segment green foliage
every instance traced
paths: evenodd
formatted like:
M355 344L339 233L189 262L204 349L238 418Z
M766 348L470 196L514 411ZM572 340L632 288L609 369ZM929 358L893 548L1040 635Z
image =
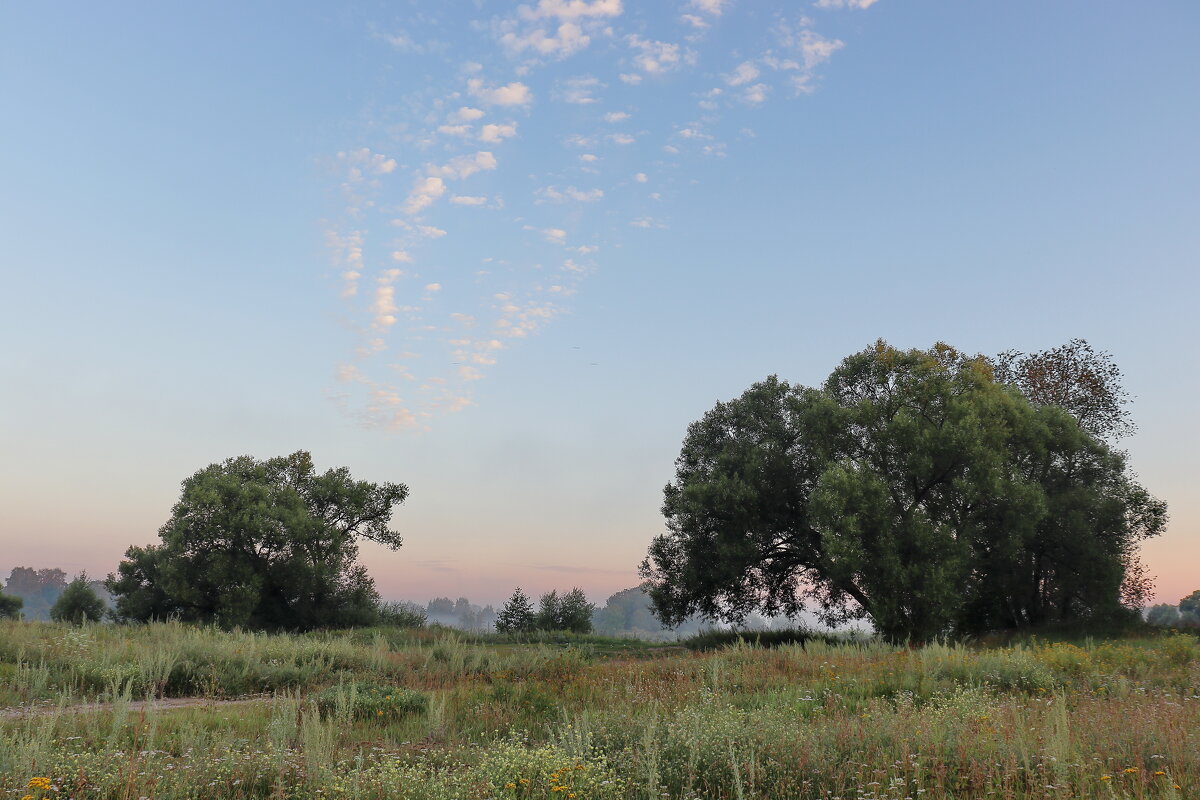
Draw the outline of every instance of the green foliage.
M532 603L518 586L513 594L497 614L495 625L497 631L501 633L517 633L531 631L537 627L537 620Z
M803 646L812 639L834 645L851 641L850 637L841 634L819 633L803 629L785 629L764 631L744 630L721 630L711 629L695 634L682 641L682 644L690 650L703 651L715 650L726 647L745 645L756 647L769 648L791 645Z
M105 611L105 603L92 588L85 573L82 573L67 585L50 610L50 617L53 621L80 624L87 622L98 622L103 618Z
M409 492L403 484L354 481L345 467L317 474L309 454L301 451L261 462L247 455L208 466L183 482L181 497L159 533L162 544L129 548L117 574L108 579L119 619L134 621L168 618L268 630L356 626L377 622L377 594L365 568L355 563L359 538L396 549L402 538L388 528L393 506L403 501Z
M358 682L353 682L330 687L317 695L317 705L322 715L335 716L341 719L355 719L388 722L408 715L423 713L428 707L429 701L427 696L420 692L400 687Z
M19 597L7 595L0 593L0 619L20 619L23 603L23 599Z
M941 343L928 350L899 351L882 342L845 359L820 389L794 387L772 376L690 426L663 504L669 532L654 539L642 567L657 614L670 625L694 613L736 624L753 612L796 617L806 597L816 601L827 623L865 615L889 640L924 642L946 635L1118 616L1125 568L1140 541L1164 529L1166 508L1128 477L1124 457L1086 433L1070 414L1054 406L1032 404L1015 390L996 382L988 359L966 356Z
M590 633L592 629L592 616L596 606L588 601L582 590L577 587L559 598L556 589L541 596L539 610L534 619L534 627L546 631L569 631L575 633Z
M425 610L415 604L403 602L386 602L378 604L378 624L388 626L402 628L422 628L426 623L427 619Z
M625 795L625 782L599 754L556 744L546 744L532 748L517 738L495 744L481 759L478 769L490 788L490 797L517 800L556 800L560 798L576 798L580 800L615 800Z
M1200 589L1193 592L1179 601L1178 608L1181 620L1190 624L1200 624Z
M1194 797L1200 786L1200 704L1196 699L1200 639L1183 634L990 648L935 644L915 650L869 638L841 644L823 638L769 647L742 642L709 653L657 647L651 659L585 657L580 648L514 643L501 637L387 629L293 635L251 633L175 624L73 627L59 624L0 622L0 696L48 697L52 702L0 718L0 793L7 797L153 798L157 800L344 797L365 800L459 800L463 798L651 800L655 798L933 800L1128 798L1171 800ZM103 709L74 706L81 698L68 689L39 692L95 662L125 673L203 661L219 669L208 697L227 696L242 672L303 663L309 669L304 688L227 704L204 702L192 707L136 706L139 692L119 691Z

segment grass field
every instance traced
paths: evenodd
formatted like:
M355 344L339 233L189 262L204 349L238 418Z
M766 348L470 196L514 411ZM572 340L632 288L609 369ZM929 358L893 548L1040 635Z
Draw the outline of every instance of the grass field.
M740 644L706 651L586 637L520 642L434 630L374 630L301 636L232 633L176 625L71 627L32 623L0 623L0 707L23 710L0 715L0 797L25 798L567 798L837 798L841 800L930 800L948 798L1200 798L1200 640L1188 635L991 647L933 646L914 651L869 641L841 645L819 640L768 648ZM198 705L161 711L134 703L148 697L204 697Z

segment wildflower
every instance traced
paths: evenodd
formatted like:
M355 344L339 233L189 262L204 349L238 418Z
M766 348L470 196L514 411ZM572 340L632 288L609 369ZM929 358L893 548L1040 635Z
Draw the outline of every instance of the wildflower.
M1138 768L1134 767L1130 767L1123 770L1125 774L1134 774L1138 772Z
M1159 770L1160 771L1155 771L1153 774L1156 776L1162 776L1166 774L1165 771Z
M51 788L51 779L48 777L34 777L29 780L26 788L33 788L47 790Z
M1100 779L1103 781L1107 781L1111 780L1111 776L1109 775L1102 775Z
M516 788L516 784L511 782L505 784L505 788L508 789L514 789Z
M33 795L29 794L27 794L20 799L23 800L33 800Z
M523 785L527 785L530 783L529 779L521 778L520 780L519 778L519 783Z

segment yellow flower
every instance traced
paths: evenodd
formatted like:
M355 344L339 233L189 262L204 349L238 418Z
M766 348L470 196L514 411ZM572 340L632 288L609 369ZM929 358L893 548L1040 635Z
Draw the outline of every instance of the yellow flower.
M34 777L29 780L26 788L34 788L48 790L51 785L51 779L48 777Z
M378 710L377 713L378 716L382 716L384 712L382 710Z
M1109 775L1102 775L1100 779L1103 781L1107 781L1111 780L1111 776Z
M1166 774L1165 771L1159 770L1160 771L1155 771L1154 774L1156 776L1162 776Z
M27 794L20 799L23 800L33 800L33 795L29 794Z
M1130 767L1123 770L1125 774L1134 774L1138 772L1138 768L1134 767Z
M505 788L508 789L514 789L516 788L516 784L511 782L506 784L505 783Z
M529 779L522 778L518 780L520 784L525 785L529 784Z

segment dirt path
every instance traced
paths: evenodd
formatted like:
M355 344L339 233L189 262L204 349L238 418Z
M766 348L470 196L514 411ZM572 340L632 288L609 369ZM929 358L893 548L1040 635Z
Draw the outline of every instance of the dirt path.
M194 697L131 701L125 704L128 711L132 713L167 711L179 709L200 707L219 708L265 702L271 700L268 695L247 698L224 700L212 698ZM0 719L12 719L41 716L60 713L89 713L113 710L117 704L110 703L83 703L64 706L50 705L42 705L0 708Z

